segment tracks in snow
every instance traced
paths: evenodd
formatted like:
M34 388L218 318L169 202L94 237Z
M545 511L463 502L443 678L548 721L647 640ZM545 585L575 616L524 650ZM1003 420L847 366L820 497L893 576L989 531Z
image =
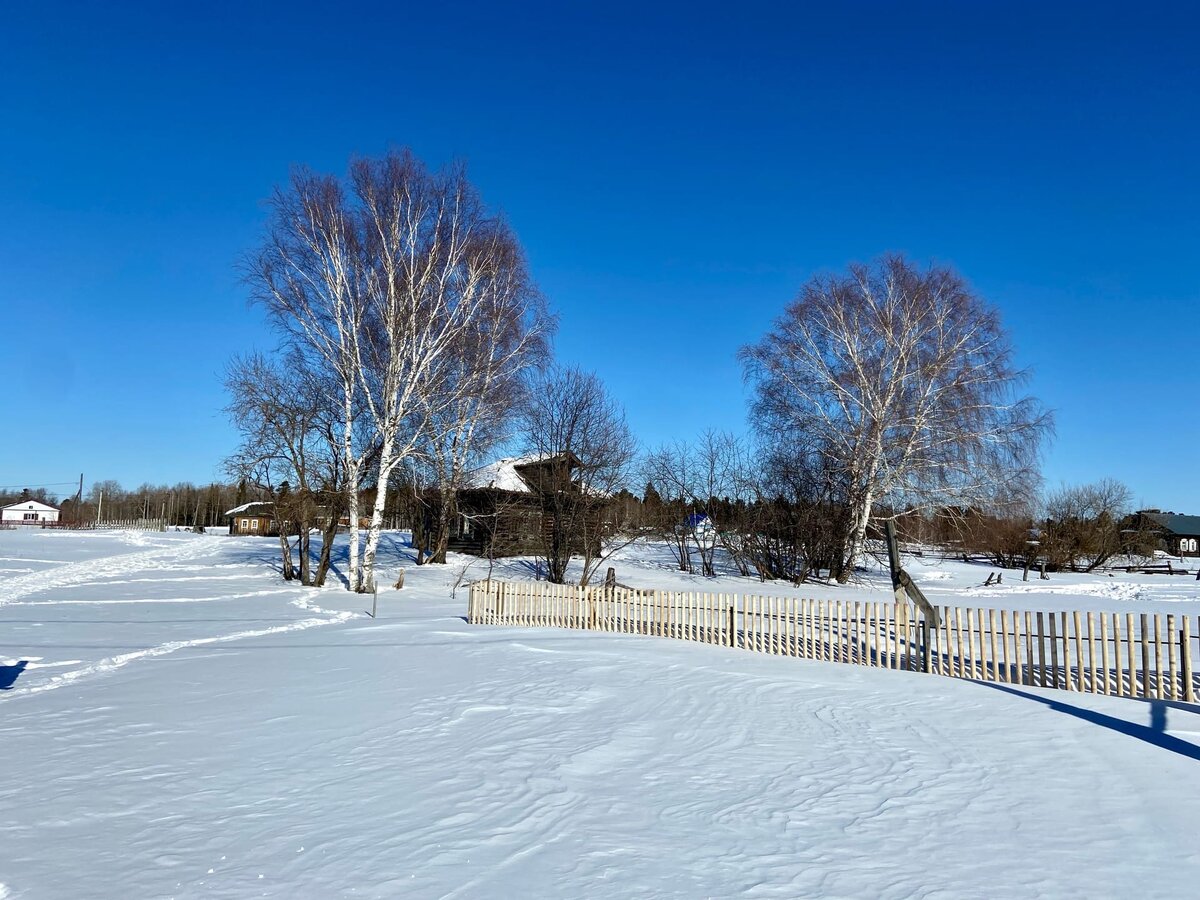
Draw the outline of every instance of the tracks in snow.
M218 554L220 546L214 539L179 544L147 551L140 551L69 563L48 571L35 572L0 581L0 607L30 595L58 588L75 586L105 578L136 573L165 567L169 564L193 561Z
M215 539L179 543L164 547L115 555L65 564L53 570L32 573L0 581L0 607L20 603L26 598L51 590L77 586L103 584L105 580L157 570L178 569L218 555L223 545ZM147 648L106 657L52 677L46 681L5 691L0 700L13 700L50 691L118 670L136 661L160 657L190 648L227 643L296 631L342 622L355 617L356 613L327 611L300 596L289 603L303 612L314 615L281 625L187 639L166 641ZM206 602L210 597L187 598L71 601L46 601L48 606L63 603L96 605ZM224 596L218 599L226 600L293 592L279 588ZM78 664L78 659L60 663L40 663L36 668L65 664ZM131 580L152 582L158 580L151 577ZM226 581L230 576L214 576ZM180 581L177 577L162 580Z

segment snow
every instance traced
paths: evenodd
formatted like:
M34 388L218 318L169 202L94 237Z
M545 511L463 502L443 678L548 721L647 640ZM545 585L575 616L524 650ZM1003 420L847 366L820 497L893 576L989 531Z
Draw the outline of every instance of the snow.
M267 507L272 504L262 501L252 501L240 505L224 513L225 517L233 516L247 511L254 507L259 506Z
M0 677L0 735L7 765L0 787L0 897L825 897L1190 896L1200 872L1196 775L1200 752L1200 716L1194 707L981 684L917 674L780 658L663 639L569 631L467 625L465 580L482 575L486 564L414 567L403 535L384 536L384 575L406 568L406 588L379 595L379 619L363 614L370 598L285 585L274 569L275 541L183 533L0 532ZM1164 576L1061 576L983 589L987 567L908 560L905 565L935 602L1200 612L1198 582ZM620 580L634 585L882 600L889 592L879 572L854 585L768 585L727 575L715 580L670 571L668 548L638 541L615 560ZM526 577L527 560L500 561L496 577Z
M516 471L517 466L537 462L545 457L539 455L503 458L473 470L466 475L466 485L471 488L489 488L518 493L531 493L530 487Z

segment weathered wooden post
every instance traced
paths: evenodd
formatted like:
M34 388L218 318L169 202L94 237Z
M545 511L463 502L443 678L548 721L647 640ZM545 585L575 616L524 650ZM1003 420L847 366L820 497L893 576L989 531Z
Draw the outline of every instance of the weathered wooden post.
M889 563L895 600L900 604L906 602L906 592L900 577L902 571L894 521L888 518L885 522L885 532L889 557Z

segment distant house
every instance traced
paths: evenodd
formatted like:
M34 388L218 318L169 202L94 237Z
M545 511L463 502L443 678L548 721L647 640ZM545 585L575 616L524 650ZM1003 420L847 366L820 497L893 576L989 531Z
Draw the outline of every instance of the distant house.
M58 523L61 511L55 506L30 498L23 499L0 509L0 523L9 524L40 525L44 523Z
M448 547L452 550L476 555L497 557L535 554L543 551L553 526L552 504L544 502L548 493L562 491L582 491L573 473L581 464L573 454L504 458L468 473L464 487L456 493L457 515L451 525ZM602 512L598 504L590 514L588 532L598 544L601 528Z
M229 518L229 535L237 535L278 536L273 503L256 501L244 504L226 512L225 516Z
M1200 556L1200 516L1179 514L1172 512L1163 513L1157 510L1143 510L1135 516L1159 534L1159 549L1175 556Z
M680 532L690 537L702 546L706 547L715 545L717 537L717 529L708 515L701 513L688 515L678 528Z

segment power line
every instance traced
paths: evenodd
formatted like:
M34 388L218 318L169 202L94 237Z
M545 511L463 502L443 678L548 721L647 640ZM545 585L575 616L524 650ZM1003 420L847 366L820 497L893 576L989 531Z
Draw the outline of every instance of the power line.
M62 486L78 486L78 479L66 482L52 483L42 483L26 482L10 485L0 485L0 490L8 490L30 488L55 487Z

